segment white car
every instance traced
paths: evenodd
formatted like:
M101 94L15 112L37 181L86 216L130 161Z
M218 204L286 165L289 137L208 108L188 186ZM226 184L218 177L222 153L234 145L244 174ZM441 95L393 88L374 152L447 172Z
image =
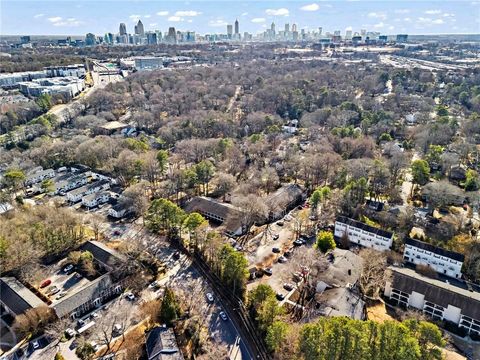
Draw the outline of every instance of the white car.
M278 258L278 262L281 263L283 263L287 262L287 258L285 256L281 256Z
M152 281L154 282L150 283L148 287L151 289L156 289L160 287L157 281Z
M34 350L38 349L40 346L39 342L36 340L32 342L32 346Z
M212 294L211 293L207 293L206 296L207 300L211 303L215 302L214 301L214 298Z
M227 321L228 319L228 318L225 312L223 311L222 310L219 314L220 318L224 321Z
M131 292L127 292L125 295L126 298L131 301L135 300L135 297L133 293Z
M72 264L70 264L64 268L63 271L63 272L68 274L72 269L73 271L74 265Z

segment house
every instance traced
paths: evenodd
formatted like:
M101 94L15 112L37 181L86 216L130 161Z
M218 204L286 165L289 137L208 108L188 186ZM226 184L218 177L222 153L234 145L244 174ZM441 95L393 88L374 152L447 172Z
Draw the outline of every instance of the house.
M108 211L108 215L114 218L119 219L120 219L127 215L129 211L128 210L122 203L117 203L117 204L111 207Z
M243 211L237 207L230 204L222 203L210 198L199 196L191 198L185 205L184 210L189 213L196 211L212 222L222 225L226 234L233 237L242 235L244 232L244 226L242 225Z
M7 202L0 202L0 215L8 212L14 209L13 205Z
M100 191L109 189L110 185L107 180L99 180L101 181L96 181L71 191L67 193L67 198L70 202L75 203L81 200L84 196L95 193Z
M408 268L389 267L390 275L385 287L384 295L398 305L413 308L421 311L436 320L445 321L453 323L471 333L480 335L480 293L478 289L459 281L454 280L456 285L450 284L450 282L439 279L432 279L419 274L413 270Z
M389 250L391 248L393 241L393 233L377 228L355 220L340 215L336 220L335 224L334 235L337 241L341 239L346 234L350 242L360 245L360 246L372 248L379 251Z
M336 249L327 254L328 264L327 268L318 269L316 277L318 279L315 298L317 308L323 316L346 316L355 319L364 320L366 317L365 308L365 304L360 295L357 288L357 283L363 267L363 259L358 255L348 250Z
M302 188L297 184L289 184L280 188L273 193L267 196L265 203L269 210L269 220L273 221L277 220L281 218L287 213L301 203L304 199L304 194Z
M112 135L116 133L120 133L123 130L129 127L129 125L128 124L117 121L110 121L103 125L99 126L99 128L100 132L106 135Z
M25 186L29 186L43 181L47 179L51 179L55 177L55 171L52 169L45 169L47 170L43 170L31 173L26 176L25 185Z
M0 304L2 309L14 316L22 314L29 309L41 306L46 306L46 304L36 295L19 281L12 277L2 277L0 280Z
M182 353L178 346L173 329L163 326L159 326L152 329L148 334L146 340L146 351L148 360L184 360Z
M104 191L100 192L99 192L88 195L82 198L82 205L88 208L91 208L104 203L108 202L110 198L110 194L107 192L102 192Z
M429 266L435 270L438 273L455 278L461 278L462 274L461 270L463 265L464 255L451 251L417 240L408 237L405 242L404 254L403 255L404 261L412 263L416 265L424 265Z
M383 210L384 206L384 203L379 201L375 201L370 199L367 199L366 202L367 207L370 208L370 209L378 212Z

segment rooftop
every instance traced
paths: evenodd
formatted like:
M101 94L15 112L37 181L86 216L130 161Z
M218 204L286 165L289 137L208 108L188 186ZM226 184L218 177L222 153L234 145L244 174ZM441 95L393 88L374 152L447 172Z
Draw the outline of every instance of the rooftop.
M386 231L366 224L352 219L344 216L337 216L337 221L347 224L349 226L355 227L371 233L373 233L386 238L392 238L393 234L392 232Z
M326 316L336 317L339 316L346 316L355 319L361 320L365 319L365 303L361 298L361 297L348 288L342 288L326 289L322 294L317 294L316 298L322 312Z
M434 279L424 276L409 268L389 267L393 274L392 287L410 294L414 291L425 295L425 300L436 304L446 308L449 305L455 306L461 309L463 314L476 319L480 319L480 292L472 288L469 290L467 286L462 287L451 284L449 280L443 281L441 279Z
M128 124L117 121L112 121L100 126L100 127L106 130L113 130L120 129L128 127Z
M149 332L147 336L146 343L146 347L147 355L149 360L183 360L184 358L178 346L173 329L162 326L163 327L156 327Z
M439 255L463 262L465 257L464 255L456 252L451 251L432 245L431 244L414 239L410 238L406 238L405 243L406 245L410 245L424 250L432 252Z
M16 314L20 314L31 308L42 306L46 306L46 304L30 290L19 281L12 277L2 277L0 280L0 298L2 303L6 304L8 308Z

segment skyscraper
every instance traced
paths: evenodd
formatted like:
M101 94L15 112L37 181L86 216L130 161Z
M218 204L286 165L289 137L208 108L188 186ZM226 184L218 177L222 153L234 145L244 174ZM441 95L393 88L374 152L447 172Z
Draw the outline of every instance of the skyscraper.
M284 29L285 33L288 33L290 31L290 27L289 23L286 23Z
M120 36L125 35L127 34L126 27L125 23L121 23L120 22L119 31Z
M232 39L233 30L233 26L230 24L228 25L227 26L227 35L229 39Z
M135 27L135 34L140 36L144 36L145 35L143 23L142 23L140 19Z
M88 46L92 46L96 44L96 39L95 34L91 33L87 33L85 39L85 44Z
M275 24L273 21L271 25L271 30L274 35L275 33Z
M168 35L166 37L165 41L172 44L176 44L177 42L177 38L176 31L174 27L170 27L168 31Z
M236 19L235 24L235 35L239 35L239 24L238 19Z
M296 32L297 30L297 26L298 25L294 24L292 26L292 32Z

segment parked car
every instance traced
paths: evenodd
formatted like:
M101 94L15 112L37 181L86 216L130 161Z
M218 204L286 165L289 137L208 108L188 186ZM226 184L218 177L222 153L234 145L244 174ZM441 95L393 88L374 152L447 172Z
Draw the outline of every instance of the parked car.
M225 312L223 311L222 310L219 314L220 318L224 321L227 321L228 319L228 318Z
M55 299L58 300L66 296L67 294L67 292L65 291L60 292L58 295L57 295Z
M73 264L70 264L66 266L63 270L63 272L67 274L71 272L73 270L74 266Z
M156 281L154 281L147 286L151 289L158 289L160 286L158 282Z
M40 285L40 288L44 288L51 284L51 280L50 279L46 279L48 280L44 280Z
M67 328L65 331L65 334L67 338L71 338L75 336L76 335L76 331L75 330L71 328Z
M283 220L288 222L292 220L293 219L291 215L287 214L284 218L285 219Z
M35 350L39 348L40 346L39 342L36 340L35 339L32 343L33 350Z
M267 268L262 271L267 275L270 276L274 273L273 272L271 268Z
M73 340L69 347L70 350L73 350L77 348L78 347L78 343L75 339L74 342Z
M282 220L278 221L275 223L279 226L283 226L284 225L284 221L280 221Z
M292 254L293 253L289 250L287 250L284 254L283 256L287 258L291 256Z
M50 287L48 290L47 294L50 296L54 295L59 292L60 292L60 290L57 286L53 285L55 286Z
M83 327L87 322L85 320L81 319L80 319L77 321L78 327Z
M275 240L279 239L279 234L274 234L272 237L273 240Z
M285 299L285 295L280 293L277 293L276 296L276 298L280 301L284 300Z
M273 247L272 250L273 253L280 253L280 249L277 247Z
M214 302L214 298L212 294L210 293L206 293L206 297L208 301L208 302L212 303Z
M294 288L293 284L288 283L284 283L283 286L284 289L288 291L290 291L294 289Z
M281 263L283 263L287 262L287 258L285 256L281 256L278 258L278 262Z
M176 251L172 256L173 259L175 260L179 260L181 255L179 251Z
M130 300L131 301L135 300L135 297L133 293L131 292L127 292L125 295L126 299Z
M303 241L302 241L298 239L296 240L292 243L296 246L300 246L303 245Z
M92 318L90 319L96 319L100 317L100 314L96 312L92 312L94 313L91 313L90 317Z

